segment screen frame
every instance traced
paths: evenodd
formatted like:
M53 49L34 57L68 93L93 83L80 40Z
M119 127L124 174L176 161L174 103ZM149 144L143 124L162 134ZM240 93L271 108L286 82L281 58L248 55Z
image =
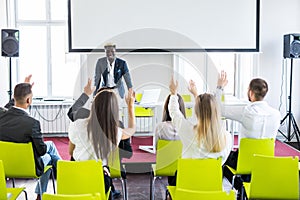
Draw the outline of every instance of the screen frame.
M133 49L118 47L118 52L143 52L143 53L147 52L151 53L152 51L153 53L160 52L259 52L260 50L260 0L256 0L256 14L255 35L255 47L253 48L171 48L167 49L155 48L145 48ZM72 44L72 23L71 14L72 16L71 9L71 1L73 0L68 0L68 51L71 52L83 53L100 52L104 52L104 48L92 48L94 49L86 48L74 48Z

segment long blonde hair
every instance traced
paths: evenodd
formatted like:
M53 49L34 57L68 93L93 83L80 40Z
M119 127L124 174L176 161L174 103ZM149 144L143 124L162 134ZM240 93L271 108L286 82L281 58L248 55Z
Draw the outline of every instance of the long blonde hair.
M199 146L203 145L208 152L219 152L223 150L225 146L226 140L225 142L225 137L222 130L221 117L218 105L215 98L212 94L205 93L198 96L195 100L195 112L197 119L198 123L194 126L194 130L196 135L197 141Z
M91 112L88 121L87 130L89 139L91 140L95 153L98 159L108 159L109 154L116 148L117 144L118 125L119 119L119 110L118 101L115 93L111 90L103 90L96 95L92 104Z

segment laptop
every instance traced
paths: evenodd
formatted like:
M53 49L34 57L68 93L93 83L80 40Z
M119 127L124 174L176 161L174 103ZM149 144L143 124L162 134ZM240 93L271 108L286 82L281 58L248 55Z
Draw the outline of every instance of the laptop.
M148 90L144 90L142 96L141 100L139 104L139 105L144 106L152 106L156 104L157 104L157 103L159 99L161 89L146 89Z

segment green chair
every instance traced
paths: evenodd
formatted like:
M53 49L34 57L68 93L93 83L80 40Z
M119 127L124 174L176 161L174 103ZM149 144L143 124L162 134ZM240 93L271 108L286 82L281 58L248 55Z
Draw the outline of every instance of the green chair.
M169 192L172 198L172 199L176 199L176 193L177 189L181 189L195 191L223 191L222 180L222 164L221 166L222 158L215 159L211 158L206 158L204 159L178 159L178 168L176 182L176 186L167 186Z
M36 172L34 154L32 144L31 142L27 143L22 143L8 142L0 141L0 158L3 162L4 167L5 175L7 178L11 178L13 183L13 187L15 187L15 183L14 179L17 178L33 178L37 179L38 185L39 185L40 193L42 193L41 185L39 179L40 177L36 175ZM51 170L52 179L54 194L55 192L55 183L53 171L51 165L49 165L44 167L44 172Z
M136 101L139 102L140 102L142 97L142 93L136 93L135 96Z
M253 164L253 155L256 154L271 156L274 156L275 146L275 140L270 138L264 139L243 138L240 141L240 143L237 162L237 167L238 168L234 169L231 167L226 165L226 166L233 174L234 175L232 179L232 188L234 188L234 178L242 175L250 175L252 170Z
M170 176L174 176L177 169L177 162L180 157L181 157L182 151L182 144L180 140L158 140L157 144L156 159L156 164L152 164L151 169L152 170L150 176L150 200L154 199L155 195L155 181L157 177Z
M69 161L59 160L57 164L57 193L60 194L72 195L77 194L95 194L99 193L102 200L109 199L110 189L106 194L105 191L104 176L102 162L101 160L97 161L93 160L79 161Z
M185 105L186 118L191 118L193 114L193 108L194 107L190 106ZM185 104L193 102L192 101L192 99L190 94L182 94L181 97L182 97L184 102L185 102Z
M120 161L119 152L119 148L116 148L115 153L110 155L114 155L114 157L110 156L108 161L108 165L110 170L110 177L113 179L118 179L120 180L122 185L123 199L126 200L128 199L127 186L126 188L127 183L126 174L125 170L123 175L122 176ZM125 169L124 165L123 168L124 169Z
M6 185L6 181L4 169L3 162L4 161L0 160L0 199L3 200L7 200L5 199L12 200L16 200L17 198L21 193L22 192L24 192L25 196L25 199L27 200L27 194L25 190L25 187L17 188L7 188Z
M212 200L234 200L236 199L235 192L232 190L228 193L224 191L197 191L181 189L177 189L175 195L176 198L172 200L183 200L192 199L197 200L195 199Z
M251 179L251 183L243 183L245 190L248 199L280 199L284 200L293 199L300 199L299 194L299 178L298 161L298 157L274 157L270 156L254 155Z
M43 197L43 200L101 200L100 194L81 194L71 195L55 194L50 194L44 193L42 197Z

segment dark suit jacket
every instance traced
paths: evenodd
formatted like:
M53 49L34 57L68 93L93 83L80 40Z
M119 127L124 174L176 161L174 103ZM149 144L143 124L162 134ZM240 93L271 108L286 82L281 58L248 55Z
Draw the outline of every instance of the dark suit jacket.
M36 173L39 177L43 173L44 169L44 165L42 159L39 157L42 156L46 153L47 149L46 145L43 140L39 121L31 117L24 111L14 107L9 108L11 109L5 110L0 110L0 140L3 141L22 143L32 142L35 160L36 168Z
M67 114L69 118L71 121L75 121L78 119L83 119L89 117L90 111L89 109L83 108L84 104L88 101L89 97L84 93L81 94L81 95L70 108ZM132 148L130 143L130 139L124 139L126 140L121 140L119 144L120 152L120 157L123 158L131 158L132 154ZM119 127L124 128L124 126L122 122L120 120L119 122Z
M116 58L114 68L114 80L119 93L122 99L124 97L125 91L124 86L122 80L122 76L123 76L127 86L127 88L132 88L132 83L128 67L126 61L123 60L119 58ZM96 87L96 89L94 95L96 94L98 90L102 87L107 86L107 76L109 72L108 73L107 65L108 65L106 56L97 60L94 79L94 83ZM100 85L101 81L101 78L103 78L103 85Z

